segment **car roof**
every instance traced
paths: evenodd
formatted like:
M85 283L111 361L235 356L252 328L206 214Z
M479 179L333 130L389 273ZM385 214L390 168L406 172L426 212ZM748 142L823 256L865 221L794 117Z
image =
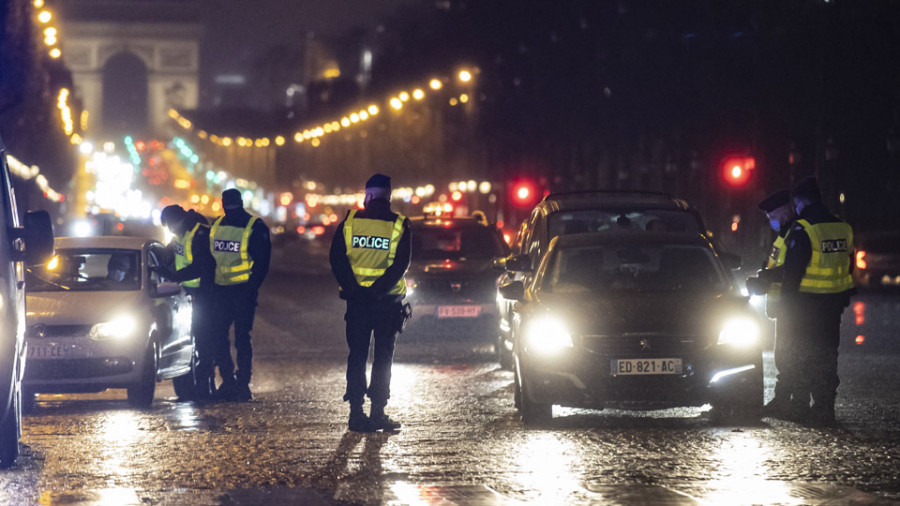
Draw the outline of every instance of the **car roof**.
M156 240L143 237L117 236L91 236L89 237L57 237L54 242L55 248L62 249L100 248L117 249L129 249L140 250L146 245L152 243L159 243Z
M450 224L459 227L492 227L477 218L463 217L434 217L420 216L409 218L411 225L418 227L446 227Z
M685 211L690 208L684 200L674 198L669 194L658 192L593 190L587 191L552 193L546 196L538 205L544 208L546 213L569 210L611 208L615 209L640 207L646 209L668 209Z
M557 247L567 248L572 247L613 245L618 246L654 246L669 245L711 247L710 242L700 234L679 233L632 231L634 232L621 232L581 233L556 236Z

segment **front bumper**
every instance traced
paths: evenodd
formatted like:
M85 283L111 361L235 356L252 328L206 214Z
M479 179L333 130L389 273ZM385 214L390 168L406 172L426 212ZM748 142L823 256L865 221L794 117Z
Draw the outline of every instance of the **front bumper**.
M33 392L56 393L87 392L97 392L109 388L125 388L138 382L143 365L143 359L147 344L146 338L134 337L119 341L95 341L86 336L74 336L61 338L26 338L28 353L25 370L24 387Z
M736 398L753 392L762 382L762 355L760 350L736 350L729 346L715 346L710 348L681 353L637 353L614 355L597 353L578 347L566 350L555 356L541 356L521 352L517 353L521 381L530 400L537 403L579 407L601 408L611 406L639 409L652 409L683 406L699 406L724 398ZM652 358L681 358L682 369L680 374L619 375L611 373L613 359L648 359Z

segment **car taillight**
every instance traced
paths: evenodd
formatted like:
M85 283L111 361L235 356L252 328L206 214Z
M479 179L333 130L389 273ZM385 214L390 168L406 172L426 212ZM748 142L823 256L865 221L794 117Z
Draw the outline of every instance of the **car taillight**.
M867 268L867 263L865 258L866 254L866 250L860 250L856 252L856 267L863 270Z
M315 236L319 236L324 234L325 230L326 229L322 226L315 226L311 228L311 230Z
M297 233L300 235L302 235L306 233L306 227L301 225L297 227Z

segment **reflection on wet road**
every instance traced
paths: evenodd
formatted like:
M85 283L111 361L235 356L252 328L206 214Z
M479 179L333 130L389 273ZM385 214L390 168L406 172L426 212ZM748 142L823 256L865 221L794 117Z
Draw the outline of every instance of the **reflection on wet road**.
M456 335L399 341L388 413L405 424L399 434L358 434L346 432L347 407L343 402L345 354L341 307L328 272L313 263L279 271L263 291L255 335L254 401L248 403L200 405L175 402L170 384L160 384L153 408L144 411L128 409L122 390L90 395L42 396L35 412L25 418L24 454L18 467L0 473L0 504L354 504L867 504L900 501L900 377L897 323L900 299L884 295L861 297L845 314L840 372L842 379L837 408L838 428L810 428L769 418L749 427L716 426L704 408L645 411L555 409L552 425L538 429L524 428L513 407L512 374L494 364L489 340L459 339ZM771 354L767 358L767 390L772 392Z

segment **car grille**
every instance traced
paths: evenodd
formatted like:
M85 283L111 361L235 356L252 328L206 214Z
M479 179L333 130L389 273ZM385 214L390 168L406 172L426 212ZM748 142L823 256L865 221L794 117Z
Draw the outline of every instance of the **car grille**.
M69 359L61 360L41 360L29 359L25 371L25 380L48 380L96 378L128 373L132 371L135 363L126 357L113 357L111 358Z
M607 335L584 335L584 346L588 351L606 356L643 355L664 355L689 353L703 348L702 339L697 336L682 336L651 333L641 334Z
M52 325L36 324L28 327L26 331L26 337L35 338L53 338L77 336L82 336L87 335L90 331L93 325Z
M496 297L496 282L493 278L477 279L462 279L442 278L440 279L426 279L418 280L415 289L421 296L430 298L449 297L463 299L469 299L474 302L485 303L493 302Z

